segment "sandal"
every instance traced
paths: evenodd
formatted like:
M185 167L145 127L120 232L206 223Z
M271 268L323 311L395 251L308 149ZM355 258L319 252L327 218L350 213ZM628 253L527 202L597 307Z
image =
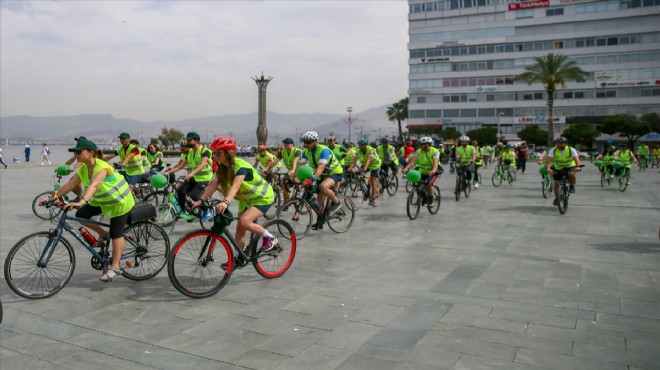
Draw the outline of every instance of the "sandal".
M123 274L122 273L121 269L108 268L108 271L101 276L100 281L106 283L111 282L114 277L120 276ZM105 277L107 279L102 279Z

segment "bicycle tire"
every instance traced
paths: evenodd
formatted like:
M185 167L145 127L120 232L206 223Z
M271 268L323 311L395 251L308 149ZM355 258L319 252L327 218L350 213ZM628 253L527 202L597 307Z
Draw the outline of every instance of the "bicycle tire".
M162 190L158 190L150 193L146 195L143 199L144 199L144 203L150 203L157 207L162 204L166 204L169 202L169 198L168 193Z
M550 180L549 178L548 176L545 176L542 181L542 191L543 197L547 199L549 196L551 192L550 185Z
M343 233L349 230L353 223L355 215L355 207L351 199L343 195L339 195L337 196L342 208L337 212L331 215L326 217L326 221L330 229L337 233Z
M385 190L383 187L382 183L379 181L376 182L377 186L379 195L375 198L374 199L374 207L377 207L381 205L383 201L384 197Z
M387 188L386 190L389 196L394 196L396 193L398 189L398 178L393 174L392 174L388 176L387 181Z
M205 221L200 217L199 216L199 220L200 226L204 229L210 229L213 227L214 223L214 217L212 217L206 221ZM207 201L209 205L215 209L220 203L221 201L218 199L210 199Z
M429 205L427 204L428 211L433 215L437 214L440 208L441 204L441 197L440 188L436 185L434 185L435 196L433 197L434 199L434 203L433 205Z
M629 175L626 170L626 173L620 175L619 178L619 188L620 192L625 192L625 191L627 188L629 180Z
M298 199L294 199L284 204L278 213L278 218L286 221L294 230L297 239L299 240L303 238L309 233L313 219L313 212L309 204ZM299 214L298 218L294 219L296 211Z
M406 205L406 209L408 217L412 220L415 220L418 216L420 211L421 205L421 192L418 188L414 188L411 192L410 190L408 197Z
M514 180L515 180L514 175L515 177L514 173L509 170L508 171L506 175L506 179L509 185L512 185Z
M471 185L470 181L467 180L467 178L464 178L463 187L463 189L465 196L466 199L469 198L471 191L472 186Z
M265 278L270 279L279 277L285 273L290 267L295 257L297 244L294 230L287 222L282 219L278 218L269 221L262 225L265 229L278 238L278 243L272 250L265 252L258 250L257 243L251 244L253 249L253 256L255 256L252 261L253 266L259 275ZM289 233L288 237L283 237L283 233Z
M565 214L567 210L568 204L568 190L566 185L562 184L559 190L558 203L558 207L560 214Z
M502 182L502 178L499 173L500 172L494 172L492 176L492 183L494 187L498 187L500 186Z
M155 222L169 234L173 231L175 225L178 220L174 207L169 203L161 204L156 207L156 218Z
M272 206L264 213L264 217L269 220L277 217L279 208L280 208L282 202L281 195L281 190L277 184L273 185L274 195L274 201Z
M406 182L405 188L407 193L410 193L413 187L413 184L411 182L407 181Z
M43 220L50 220L57 217L61 214L62 210L60 207L43 207L38 205L39 201L45 197L50 198L54 191L47 191L37 195L32 202L32 210L35 215L39 218Z
M149 279L155 276L166 266L170 248L170 242L167 233L159 226L155 222L144 221L129 225L124 231L125 243L123 254L131 254L130 258L121 261L122 269L122 275L129 279L137 281Z
M607 176L608 176L606 172L608 171L603 170L603 172L601 174L600 183L603 188L605 187L606 177Z
M23 298L32 299L40 299L49 297L57 293L68 283L74 272L76 263L75 253L71 245L64 237L60 237L58 244L48 248L55 248L46 267L37 266L38 260L44 249L54 238L54 233L46 231L42 231L28 235L17 242L9 252L5 260L4 271L5 280L12 291Z
M223 236L215 234L209 230L199 229L182 236L175 244L168 258L168 277L173 286L182 294L191 298L204 298L214 295L226 285L230 278L235 266L232 247ZM208 254L209 244L212 248L212 253Z
M458 175L456 177L455 192L454 190L455 200L458 202L460 200L462 176Z

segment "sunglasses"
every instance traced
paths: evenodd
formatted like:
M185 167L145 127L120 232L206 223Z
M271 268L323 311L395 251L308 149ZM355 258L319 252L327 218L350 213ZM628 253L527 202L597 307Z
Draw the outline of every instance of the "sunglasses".
M81 150L75 150L72 152L76 155L78 155L83 151Z
M223 152L221 151L213 151L213 155L220 156Z
M308 141L304 141L304 144L310 144L314 142L310 140Z

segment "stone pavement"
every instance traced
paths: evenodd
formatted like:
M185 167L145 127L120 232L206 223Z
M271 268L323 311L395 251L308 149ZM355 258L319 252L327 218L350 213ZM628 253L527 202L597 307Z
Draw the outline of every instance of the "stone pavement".
M0 285L5 320L0 327L0 368L5 369L438 369L660 369L660 210L660 176L657 170L633 174L631 187L624 193L600 187L597 170L588 162L565 216L542 197L536 164L512 186L493 187L489 182L490 170L484 171L484 186L456 203L452 195L454 177L446 173L440 181L444 197L439 214L433 216L423 209L418 219L410 222L405 213L405 191L385 201L382 207L360 210L350 232L313 231L301 242L292 268L280 279L264 280L250 267L235 272L227 286L213 297L194 301L179 294L169 283L166 270L152 280L137 282L120 278L107 285L98 282L99 273L90 267L88 253L74 241L78 266L70 283L58 294L45 300L25 300L12 293L3 280ZM25 168L0 172L0 262L4 262L8 250L23 236L50 226L32 215L29 203L37 193L47 190L52 168ZM192 227L178 224L171 243Z

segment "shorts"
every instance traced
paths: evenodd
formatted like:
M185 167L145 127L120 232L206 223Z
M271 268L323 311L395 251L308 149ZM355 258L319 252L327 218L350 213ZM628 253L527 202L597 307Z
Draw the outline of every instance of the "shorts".
M372 170L367 170L367 174L368 172L370 175L370 177L375 177L376 179L379 175L380 169L380 167L377 168Z
M129 185L134 185L140 182L142 179L143 174L135 175L129 175L125 174L124 176Z
M572 167L566 167L560 170L553 169L554 172L553 175L554 180L559 181L560 181L565 173L568 174L568 172L569 172L575 168L574 166Z
M245 203L244 203L240 201L238 203L238 212L240 213L244 212L247 208L252 207L256 208L264 214L273 206L274 202L268 205L255 205L249 206Z
M324 180L328 178L332 179L335 183L336 184L342 182L343 178L343 174L335 174L328 176L321 179L321 183Z
M123 215L110 218L110 227L109 234L111 239L115 239L123 237L126 226L129 216L131 212L127 212L127 213ZM94 216L98 215L102 213L101 206L93 206L89 204L85 204L80 208L76 211L75 217L85 219L90 219Z

